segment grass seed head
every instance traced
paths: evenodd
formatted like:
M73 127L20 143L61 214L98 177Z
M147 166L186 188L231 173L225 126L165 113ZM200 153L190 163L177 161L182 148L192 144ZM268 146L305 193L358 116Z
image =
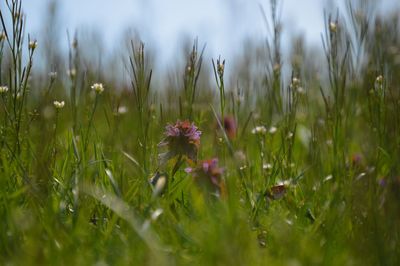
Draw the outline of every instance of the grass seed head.
M330 22L329 25L329 29L331 33L336 33L337 31L337 24L334 22Z
M37 48L38 44L36 40L32 41L30 41L29 44L29 49L33 51Z
M4 31L0 32L0 42L4 41L5 39L6 41L6 35Z

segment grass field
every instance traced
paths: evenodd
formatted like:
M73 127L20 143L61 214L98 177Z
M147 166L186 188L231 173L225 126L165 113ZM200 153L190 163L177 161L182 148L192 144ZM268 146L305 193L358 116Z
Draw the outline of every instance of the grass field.
M176 66L178 79L154 80L163 73L154 72L151 58L141 41L132 41L126 61L126 75L131 79L127 87L104 74L108 69L101 69L87 61L78 41L72 38L67 61L67 74L52 61L47 67L51 72L35 71L37 48L43 44L23 32L25 21L19 0L6 2L9 9L1 9L0 62L0 148L0 264L5 265L400 265L400 33L398 12L384 17L369 16L368 10L349 3L346 14L326 13L326 31L321 35L324 54L317 56L299 40L293 40L291 60L284 62L281 49L281 23L274 7L265 11L271 32L265 43L248 50L234 66L218 57L211 61L203 60L203 45L196 41L186 52L186 64ZM229 81L225 74L227 68L233 74ZM284 66L292 73L286 76Z

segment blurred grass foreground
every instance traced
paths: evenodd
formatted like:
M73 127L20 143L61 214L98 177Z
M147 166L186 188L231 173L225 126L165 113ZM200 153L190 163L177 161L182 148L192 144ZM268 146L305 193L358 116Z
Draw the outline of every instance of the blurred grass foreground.
M102 54L95 58L75 37L71 37L68 55L51 45L52 29L46 41L32 39L24 30L27 23L21 0L7 0L0 12L0 148L0 264L5 265L400 265L400 46L399 13L380 15L362 1L348 1L343 12L326 12L321 54L306 46L301 37L292 39L289 60L284 60L281 45L282 24L277 13L277 0L271 0L271 10L263 10L271 34L264 43L248 43L244 52L232 64L221 57L204 61L204 46L197 41L183 49L185 63L176 62L175 69L166 74L155 71L152 55L136 37L128 44L126 57L114 59ZM37 59L36 52L42 44L47 52ZM124 75L109 75L113 68L124 70Z

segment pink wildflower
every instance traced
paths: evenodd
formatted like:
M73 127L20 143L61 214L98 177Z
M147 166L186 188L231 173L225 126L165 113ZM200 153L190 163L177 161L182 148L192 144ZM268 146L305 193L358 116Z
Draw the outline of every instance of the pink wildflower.
M165 133L166 137L163 142L160 143L159 146L168 146L168 152L159 155L162 164L170 159L177 156L183 156L192 161L196 162L198 149L200 145L200 141L201 131L192 123L187 120L183 121L178 120L175 125L167 124Z

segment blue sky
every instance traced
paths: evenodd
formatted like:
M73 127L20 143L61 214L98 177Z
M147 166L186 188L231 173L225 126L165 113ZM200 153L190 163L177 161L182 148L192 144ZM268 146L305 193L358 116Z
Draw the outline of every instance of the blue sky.
M59 2L62 11L61 18L62 32L94 28L99 29L103 34L107 47L113 47L115 40L120 40L120 36L124 30L129 27L137 29L141 37L145 42L161 47L167 46L169 51L179 47L180 37L184 34L192 38L198 36L200 43L206 42L208 49L217 53L225 52L232 53L238 48L241 41L246 37L258 39L264 38L266 33L265 25L262 20L259 1L239 0L224 1L220 0L172 0L166 1L158 0L67 0ZM308 40L313 41L319 40L319 35L323 25L321 0L285 0L282 7L282 16L288 30L305 33ZM29 22L28 31L34 34L38 32L41 26L41 19L46 6L47 0L31 0L24 3ZM268 4L262 5L269 11ZM266 3L270 1L262 1Z
M181 35L186 35L192 39L198 36L200 44L207 43L207 51L214 57L220 54L228 58L240 50L242 46L242 40L247 37L257 40L264 40L267 34L266 26L263 22L260 10L260 4L269 12L269 0L259 1L243 0L114 0L56 0L60 6L60 18L61 44L67 45L66 33L91 29L97 29L101 34L107 49L119 48L117 44L121 41L123 32L128 28L136 29L144 43L153 45L162 60L170 60L176 50L182 43ZM281 14L284 25L283 47L288 37L303 33L308 44L320 45L320 34L323 30L323 9L327 2L336 5L342 5L346 0L333 0L329 1L317 0L284 0L281 6ZM51 0L24 0L23 5L28 21L27 32L40 39L39 33L41 29L47 3ZM380 0L381 5L387 10L396 4L396 0Z

